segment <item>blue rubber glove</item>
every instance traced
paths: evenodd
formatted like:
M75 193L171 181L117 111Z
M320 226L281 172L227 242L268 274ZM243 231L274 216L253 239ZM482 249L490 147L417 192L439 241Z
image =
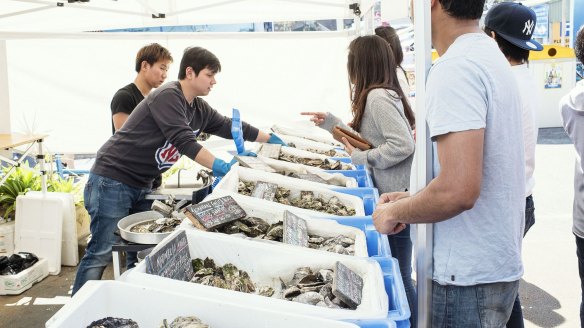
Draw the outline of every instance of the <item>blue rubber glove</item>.
M213 163L212 168L213 175L216 177L221 177L226 175L229 171L234 162L234 160L233 160L229 163L226 162L220 159L216 158Z
M283 146L289 146L283 140L276 135L272 133L270 133L270 137L267 143L272 144L279 144Z
M242 156L257 157L257 154L251 151L245 151L243 152L237 155Z

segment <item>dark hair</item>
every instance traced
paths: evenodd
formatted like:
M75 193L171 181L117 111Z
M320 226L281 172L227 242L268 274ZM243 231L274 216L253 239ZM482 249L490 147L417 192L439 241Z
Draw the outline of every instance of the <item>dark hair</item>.
M575 40L574 45L575 54L577 58L580 62L584 64L584 27L582 28L580 28L580 29Z
M439 2L446 13L452 17L459 19L467 19L469 20L480 19L483 13L485 0L439 0Z
M189 47L185 49L180 65L178 77L179 80L182 80L186 78L186 68L191 67L197 76L200 72L200 71L206 68L210 70L214 73L221 72L221 66L218 58L214 54L207 50L201 47Z
M173 59L169 51L164 47L157 43L152 43L141 48L138 52L136 56L135 69L138 74L141 69L142 62L145 61L152 66L157 62L163 60L172 62Z
M495 40L497 43L499 48L506 58L511 59L518 62L528 62L530 51L526 49L523 49L511 43L498 34L497 32L485 26L484 30L487 35L490 36L492 35L491 32L494 32L495 36Z
M403 72L406 77L407 82L409 83L405 69L401 66L404 57L400 39L396 32L394 28L390 26L380 26L375 29L375 35L376 35L382 38L387 42L388 42L391 48L395 61L397 65Z
M411 127L414 128L415 124L415 116L399 84L397 76L397 65L393 55L389 44L379 36L373 35L357 37L350 43L347 66L351 91L352 114L353 114L352 126L356 131L360 131L361 122L365 109L368 93L372 90L378 88L390 89L396 92L403 105L405 115Z

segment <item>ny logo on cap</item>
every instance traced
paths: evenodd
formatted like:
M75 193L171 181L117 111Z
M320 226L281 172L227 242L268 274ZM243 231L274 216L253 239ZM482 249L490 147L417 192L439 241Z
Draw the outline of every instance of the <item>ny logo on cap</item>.
M526 34L524 35L531 35L534 27L534 21L530 20L529 20L525 22L525 24L524 28L522 32Z

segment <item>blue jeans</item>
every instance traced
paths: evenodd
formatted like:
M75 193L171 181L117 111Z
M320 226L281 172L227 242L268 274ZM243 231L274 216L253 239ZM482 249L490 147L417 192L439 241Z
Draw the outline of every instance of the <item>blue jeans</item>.
M401 274L411 314L410 321L410 327L417 327L417 294L411 277L412 273L412 243L410 237L410 225L406 225L406 228L399 233L394 235L388 235L388 238L392 256L398 260Z
M150 210L152 201L145 200L145 196L150 192L150 188L135 188L112 179L90 173L89 179L85 187L84 194L85 206L91 218L90 229L91 237L84 256L79 264L72 292L73 296L88 280L100 280L106 267L112 260L111 246L120 242L120 236L113 234L117 229L117 224L120 219L134 213ZM136 253L128 255L127 262L128 268L136 262Z
M524 323L521 305L520 300L518 295L515 300L509 320L506 326L508 328L524 328ZM534 204L532 194L526 198L525 217L525 221L524 236L535 223Z
M580 313L580 317L581 327L584 328L584 239L577 236L575 236L576 240L577 252L578 264L579 274L581 285L581 296Z
M432 308L432 327L437 328L479 328L495 328L505 327L510 315L513 303L517 295L519 284L519 280L511 282L502 282L469 286L441 285L433 281Z

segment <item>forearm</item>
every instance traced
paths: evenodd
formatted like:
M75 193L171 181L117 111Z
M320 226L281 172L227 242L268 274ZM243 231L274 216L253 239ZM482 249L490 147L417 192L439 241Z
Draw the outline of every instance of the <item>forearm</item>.
M319 125L319 127L331 133L332 133L332 131L335 126L339 126L343 128L348 130L353 131L352 129L345 124L338 118L329 112L327 112L327 114L322 124Z
M215 156L205 148L202 148L197 154L194 159L194 161L209 169L212 169L214 161L215 161Z
M471 208L474 204L469 204L466 200L463 190L456 190L446 181L438 177L429 183L426 187L413 196L401 199L395 202L392 207L393 219L398 222L403 223L433 223L443 221L451 218Z
M270 135L269 134L259 130L258 135L255 141L258 142L267 143L270 137Z

